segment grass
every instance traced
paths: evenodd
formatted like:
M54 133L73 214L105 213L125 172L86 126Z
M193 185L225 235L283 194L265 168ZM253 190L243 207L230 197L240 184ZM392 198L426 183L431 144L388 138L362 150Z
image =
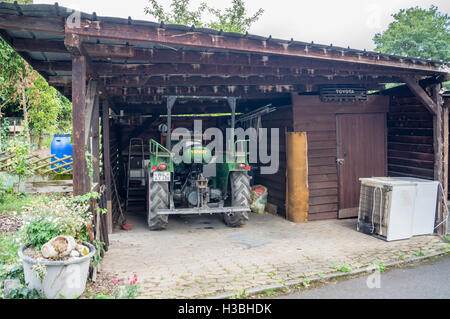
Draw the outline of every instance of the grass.
M350 266L346 263L345 263L342 265L333 264L332 267L334 269L340 271L344 273L347 273L351 271L352 270L351 266Z
M36 195L38 196L33 195L21 194L20 194L9 193L5 194L4 198L0 203L0 214L5 214L13 212L20 212L24 206L25 206L36 200L39 197L46 197L43 195Z
M19 258L17 252L19 248L20 244L16 241L16 237L15 234L9 233L3 233L1 234L0 235L0 264L15 264L19 262Z

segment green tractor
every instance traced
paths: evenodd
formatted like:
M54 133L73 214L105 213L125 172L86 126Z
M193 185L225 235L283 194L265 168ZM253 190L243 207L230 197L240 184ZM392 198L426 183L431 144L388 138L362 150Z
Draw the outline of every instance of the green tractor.
M221 214L226 225L233 227L239 227L246 223L250 209L250 179L248 173L250 169L248 161L247 140L233 140L233 153L231 157L224 153L212 154L210 149L202 144L202 139L172 141L170 129L167 129L167 148L154 140L150 140L150 160L147 170L147 217L150 230L159 230L167 228L169 215L194 214ZM168 96L168 122L167 128L171 128L171 111L176 98L180 97ZM231 106L232 114L231 125L234 129L236 98L226 98ZM175 146L182 151L178 154L173 153ZM174 156L180 156L183 161L174 161Z

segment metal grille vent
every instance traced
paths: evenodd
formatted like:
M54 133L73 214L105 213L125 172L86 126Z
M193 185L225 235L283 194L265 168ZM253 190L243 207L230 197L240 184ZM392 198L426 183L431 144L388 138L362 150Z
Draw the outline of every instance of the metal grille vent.
M381 235L387 235L387 227L388 215L390 207L390 201L392 188L388 186L378 187L362 184L361 183L358 228L365 233L373 233Z

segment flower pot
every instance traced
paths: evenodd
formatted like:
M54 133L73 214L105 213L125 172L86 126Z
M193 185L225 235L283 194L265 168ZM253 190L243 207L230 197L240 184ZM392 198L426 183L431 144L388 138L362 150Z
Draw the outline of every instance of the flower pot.
M30 289L35 289L43 292L47 299L69 299L78 298L84 292L89 271L90 259L94 255L96 250L94 246L89 243L83 242L84 245L90 249L88 255L81 257L76 257L61 261L53 261L40 258L37 260L28 256L22 252L31 245L25 245L19 248L18 254L23 262L24 276L25 281ZM42 283L35 273L31 268L38 262L42 265L46 266L47 271Z

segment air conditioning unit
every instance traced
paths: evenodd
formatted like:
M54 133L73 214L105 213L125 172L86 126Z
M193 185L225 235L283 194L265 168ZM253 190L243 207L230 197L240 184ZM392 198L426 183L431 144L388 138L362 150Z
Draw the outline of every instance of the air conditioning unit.
M416 235L421 235L432 234L434 231L435 215L437 204L437 199L439 182L415 178L403 177L376 177L372 178L360 178L361 186L357 229L362 232L374 235L388 241L406 239Z

